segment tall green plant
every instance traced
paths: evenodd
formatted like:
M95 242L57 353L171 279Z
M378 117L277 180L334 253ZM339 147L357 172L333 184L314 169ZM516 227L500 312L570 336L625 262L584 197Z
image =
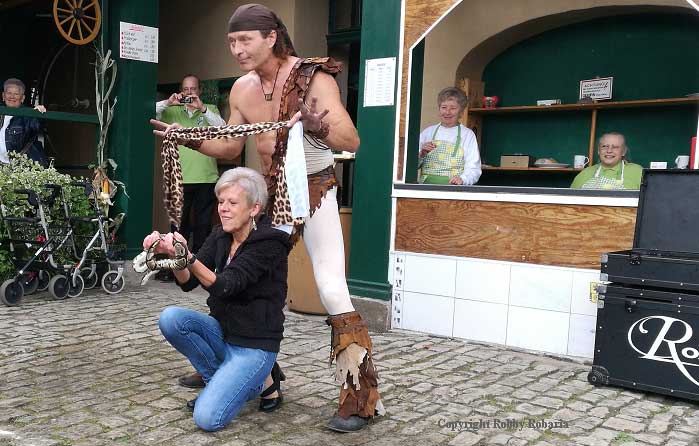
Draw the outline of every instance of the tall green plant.
M96 164L94 168L93 186L98 193L103 214L108 215L109 208L112 204L111 200L117 192L117 186L121 186L127 197L125 184L120 181L109 179L109 167L113 173L119 167L114 160L108 157L107 148L108 134L114 115L114 111L118 101L117 97L111 98L115 86L117 74L117 64L111 56L111 50L104 51L101 39L95 46L96 57L95 66L95 78L96 108L99 125L99 137L96 149Z
M116 96L112 101L111 96L116 82L117 70L117 65L111 55L111 49L105 53L100 39L100 43L96 45L95 79L96 101L96 108L99 124L99 138L96 150L97 168L106 168L108 161L114 169L115 164L113 160L106 157L107 139L108 133L114 114L114 110L118 101Z

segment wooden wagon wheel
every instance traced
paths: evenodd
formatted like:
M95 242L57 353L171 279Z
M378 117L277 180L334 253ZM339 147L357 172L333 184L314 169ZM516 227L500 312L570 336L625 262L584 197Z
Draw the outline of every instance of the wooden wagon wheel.
M54 0L53 9L53 13L54 21L61 35L70 42L77 45L83 45L88 43L95 39L99 32L102 18L99 0Z

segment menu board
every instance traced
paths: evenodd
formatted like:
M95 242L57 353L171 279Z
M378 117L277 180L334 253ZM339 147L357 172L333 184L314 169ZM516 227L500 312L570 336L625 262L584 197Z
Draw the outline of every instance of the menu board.
M158 63L158 28L124 22L120 22L120 58L143 61L147 62Z
M367 59L365 69L364 99L363 104L364 107L382 106L390 106L394 105L394 94L396 66L396 57L388 57L390 58Z

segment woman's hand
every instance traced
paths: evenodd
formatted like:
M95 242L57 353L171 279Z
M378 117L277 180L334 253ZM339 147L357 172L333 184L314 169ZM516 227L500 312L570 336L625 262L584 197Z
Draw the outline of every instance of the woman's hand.
M187 246L187 241L182 235L177 232L166 234L156 248L156 253L161 253L166 254L173 259L176 255L175 247L173 241L176 240Z
M457 175L452 177L451 177L449 181L449 184L454 185L463 185L463 181L461 177Z
M150 247L156 240L160 239L161 235L158 231L153 231L152 233L145 237L142 244L143 246L144 251L150 248Z
M436 148L436 146L432 141L428 141L421 146L419 154L420 158L424 157L429 153Z
M183 245L188 246L188 243L184 236L182 235L178 232L174 232L172 235L173 239L178 241L183 244ZM173 246L172 243L172 239L170 242L171 246ZM174 256L174 251L173 254Z
M150 124L154 126L153 133L157 136L164 138L166 133L174 129L184 128L178 123L167 124L167 123L154 119L150 119Z

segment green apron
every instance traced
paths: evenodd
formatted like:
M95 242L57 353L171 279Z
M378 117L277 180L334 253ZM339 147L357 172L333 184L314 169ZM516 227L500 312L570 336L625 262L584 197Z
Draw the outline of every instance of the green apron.
M432 141L436 147L424 157L421 170L420 183L427 184L449 184L449 180L454 176L459 175L463 172L465 164L464 155L464 151L461 145L461 125L457 123L457 136L455 142L440 140L435 139L438 131L441 126L441 124L436 127L432 136Z

